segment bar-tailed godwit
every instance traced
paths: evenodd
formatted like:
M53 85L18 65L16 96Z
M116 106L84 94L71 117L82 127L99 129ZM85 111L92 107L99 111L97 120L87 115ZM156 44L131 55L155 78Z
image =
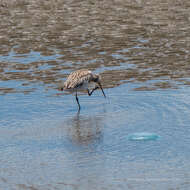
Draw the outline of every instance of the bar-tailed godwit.
M82 90L86 90L89 96L91 96L93 92L99 88L101 89L104 96L105 97L106 97L101 84L100 79L101 81L100 75L94 74L89 70L85 69L81 69L73 72L69 75L67 79L64 83L62 90L71 91L69 92L75 93L76 99L78 106L79 111L80 109L80 105L79 100L77 94L77 92ZM91 91L89 90L92 89Z

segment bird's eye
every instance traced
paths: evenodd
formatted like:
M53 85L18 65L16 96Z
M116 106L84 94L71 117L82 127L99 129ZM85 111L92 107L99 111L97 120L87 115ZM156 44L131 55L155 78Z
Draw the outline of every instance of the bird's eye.
M98 78L96 78L95 77L94 82L98 82Z

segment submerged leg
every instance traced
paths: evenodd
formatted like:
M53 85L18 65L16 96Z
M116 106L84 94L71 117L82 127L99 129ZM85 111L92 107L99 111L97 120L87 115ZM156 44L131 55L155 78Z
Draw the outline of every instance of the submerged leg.
M79 101L77 94L77 90L76 93L76 99L78 106L78 110L80 110L80 106Z
M90 96L91 96L93 92L99 88L97 85L94 89L93 88L91 92L90 93L89 89L87 89L89 97Z

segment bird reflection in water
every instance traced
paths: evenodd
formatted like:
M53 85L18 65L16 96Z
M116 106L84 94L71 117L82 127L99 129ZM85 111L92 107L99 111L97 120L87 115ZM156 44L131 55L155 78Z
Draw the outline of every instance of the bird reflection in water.
M88 116L80 115L80 112L78 112L75 117L72 118L69 122L69 135L74 143L79 144L86 145L99 143L102 139L103 135L102 134L103 127L102 122L102 116L94 116L92 115Z

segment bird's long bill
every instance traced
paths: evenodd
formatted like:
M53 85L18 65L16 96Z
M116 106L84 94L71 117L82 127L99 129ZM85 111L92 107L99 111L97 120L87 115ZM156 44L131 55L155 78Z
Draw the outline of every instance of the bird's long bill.
M102 86L100 82L98 82L98 84L100 88L101 89L104 96L106 99L106 96L103 90Z

